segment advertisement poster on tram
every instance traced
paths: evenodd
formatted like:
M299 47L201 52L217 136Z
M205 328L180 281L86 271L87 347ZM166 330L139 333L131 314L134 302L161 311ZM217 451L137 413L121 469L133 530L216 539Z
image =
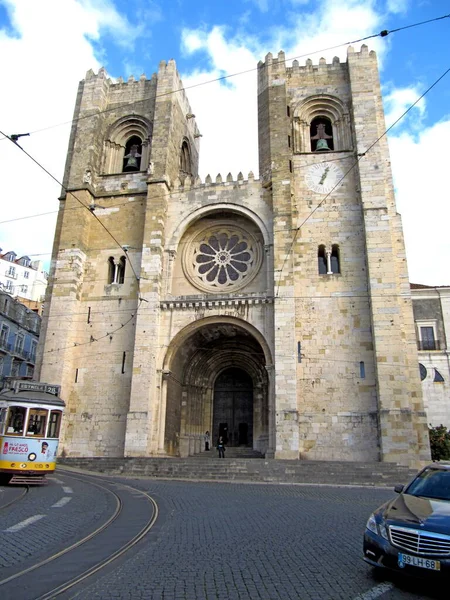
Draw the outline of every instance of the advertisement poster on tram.
M29 462L29 461L37 463L41 462L50 463L55 463L58 444L58 439L41 440L29 439L24 440L23 438L20 439L4 436L1 451L1 456L0 460L7 461Z

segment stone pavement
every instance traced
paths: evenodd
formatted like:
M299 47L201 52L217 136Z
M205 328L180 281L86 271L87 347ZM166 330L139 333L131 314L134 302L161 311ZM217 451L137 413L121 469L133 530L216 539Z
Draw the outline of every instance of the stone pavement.
M385 489L346 488L177 482L137 480L127 482L150 492L159 504L160 514L157 523L138 553L76 595L77 600L136 600L300 600L358 600L379 584L372 577L370 568L361 559L362 537L367 518L374 508L392 496L392 492ZM409 592L388 583L380 600L432 598Z

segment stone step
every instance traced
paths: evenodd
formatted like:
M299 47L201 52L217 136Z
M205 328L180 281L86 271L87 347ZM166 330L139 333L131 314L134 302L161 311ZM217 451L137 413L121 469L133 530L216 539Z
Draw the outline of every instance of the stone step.
M298 461L246 458L220 459L216 457L206 459L202 456L196 456L183 459L171 458L59 458L60 465L98 472L128 475L139 475L157 478L221 481L239 481L285 483L298 483L348 485L377 485L392 486L396 484L408 482L416 472L405 467L389 463L369 463L310 461Z

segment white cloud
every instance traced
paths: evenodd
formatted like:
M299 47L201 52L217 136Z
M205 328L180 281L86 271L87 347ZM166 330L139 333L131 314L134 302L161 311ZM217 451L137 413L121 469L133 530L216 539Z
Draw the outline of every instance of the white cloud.
M397 207L402 216L408 260L410 281L430 285L450 285L450 272L448 265L450 254L450 239L448 228L450 221L450 197L446 174L448 170L448 157L445 152L435 151L439 140L450 139L450 120L445 120L430 127L424 129L415 137L409 133L402 133L390 137L389 141L396 191Z
M87 66L97 70L100 66L90 40L99 40L103 32L113 34L116 41L132 39L137 33L108 0L81 0L47 0L43 2L24 0L3 0L10 15L14 31L0 31L0 54L2 61L3 92L0 96L0 129L7 134L39 131L30 137L21 138L19 143L54 175L62 181L70 125L53 128L39 134L40 129L56 123L68 122L72 117L78 81L84 78ZM7 139L0 142L0 163L2 167L2 208L0 221L45 212L58 210L60 187ZM0 245L4 250L13 249L19 254L50 253L56 219L55 215L0 224Z
M387 127L391 126L402 116L405 111L413 105L422 94L420 90L415 87L401 88L392 90L391 92L384 96L385 118ZM408 119L408 124L412 127L417 129L421 128L422 122L426 112L426 105L425 98L422 98L411 110L405 118ZM404 128L406 122L402 119L399 123Z
M235 177L240 170L246 176L249 170L258 173L257 129L257 106L256 65L271 50L275 56L280 49L284 50L288 59L302 55L301 63L310 57L316 64L322 55L330 62L335 55L346 61L347 47L343 46L329 51L313 52L318 48L327 48L371 34L380 26L381 16L374 11L370 3L350 0L344 6L336 0L328 0L320 5L319 12L296 12L291 15L289 27L278 27L264 32L271 33L271 39L263 44L259 39L250 36L244 31L232 32L225 27L216 26L209 29L185 29L182 34L182 51L196 56L200 51L207 56L211 66L210 70L182 75L185 86L248 70L253 72L228 79L226 85L217 83L188 90L188 95L202 134L200 157L200 169L202 178L209 173L213 176L219 171L225 176L229 171ZM386 45L375 40L370 49L380 49L381 58L386 51ZM354 49L359 50L359 44Z
M388 0L387 3L386 7L388 12L396 14L401 13L405 13L410 3L409 0Z

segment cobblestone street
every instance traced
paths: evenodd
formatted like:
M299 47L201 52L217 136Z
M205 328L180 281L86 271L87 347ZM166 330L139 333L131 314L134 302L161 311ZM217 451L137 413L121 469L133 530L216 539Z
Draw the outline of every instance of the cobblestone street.
M343 487L200 483L122 479L130 485L149 492L159 506L159 516L155 526L131 554L119 560L62 597L83 600L99 599L232 600L263 599L346 600L439 598L428 593L429 586L409 582L375 579L370 568L361 559L362 536L367 518L373 509L393 494L391 490ZM47 534L40 547L44 553L81 525L80 512L87 514L86 504L96 505L96 514L107 507L102 493L84 484L73 484L73 501L59 510L55 528L45 527ZM2 545L4 557L21 561L23 555L35 552L37 535L44 529L43 520L22 530L19 538L3 533L15 518L10 510L8 517L2 516ZM46 498L56 499L55 485L33 491L33 495L18 510L22 518L26 518L34 503L44 513ZM69 477L57 474L67 484Z

